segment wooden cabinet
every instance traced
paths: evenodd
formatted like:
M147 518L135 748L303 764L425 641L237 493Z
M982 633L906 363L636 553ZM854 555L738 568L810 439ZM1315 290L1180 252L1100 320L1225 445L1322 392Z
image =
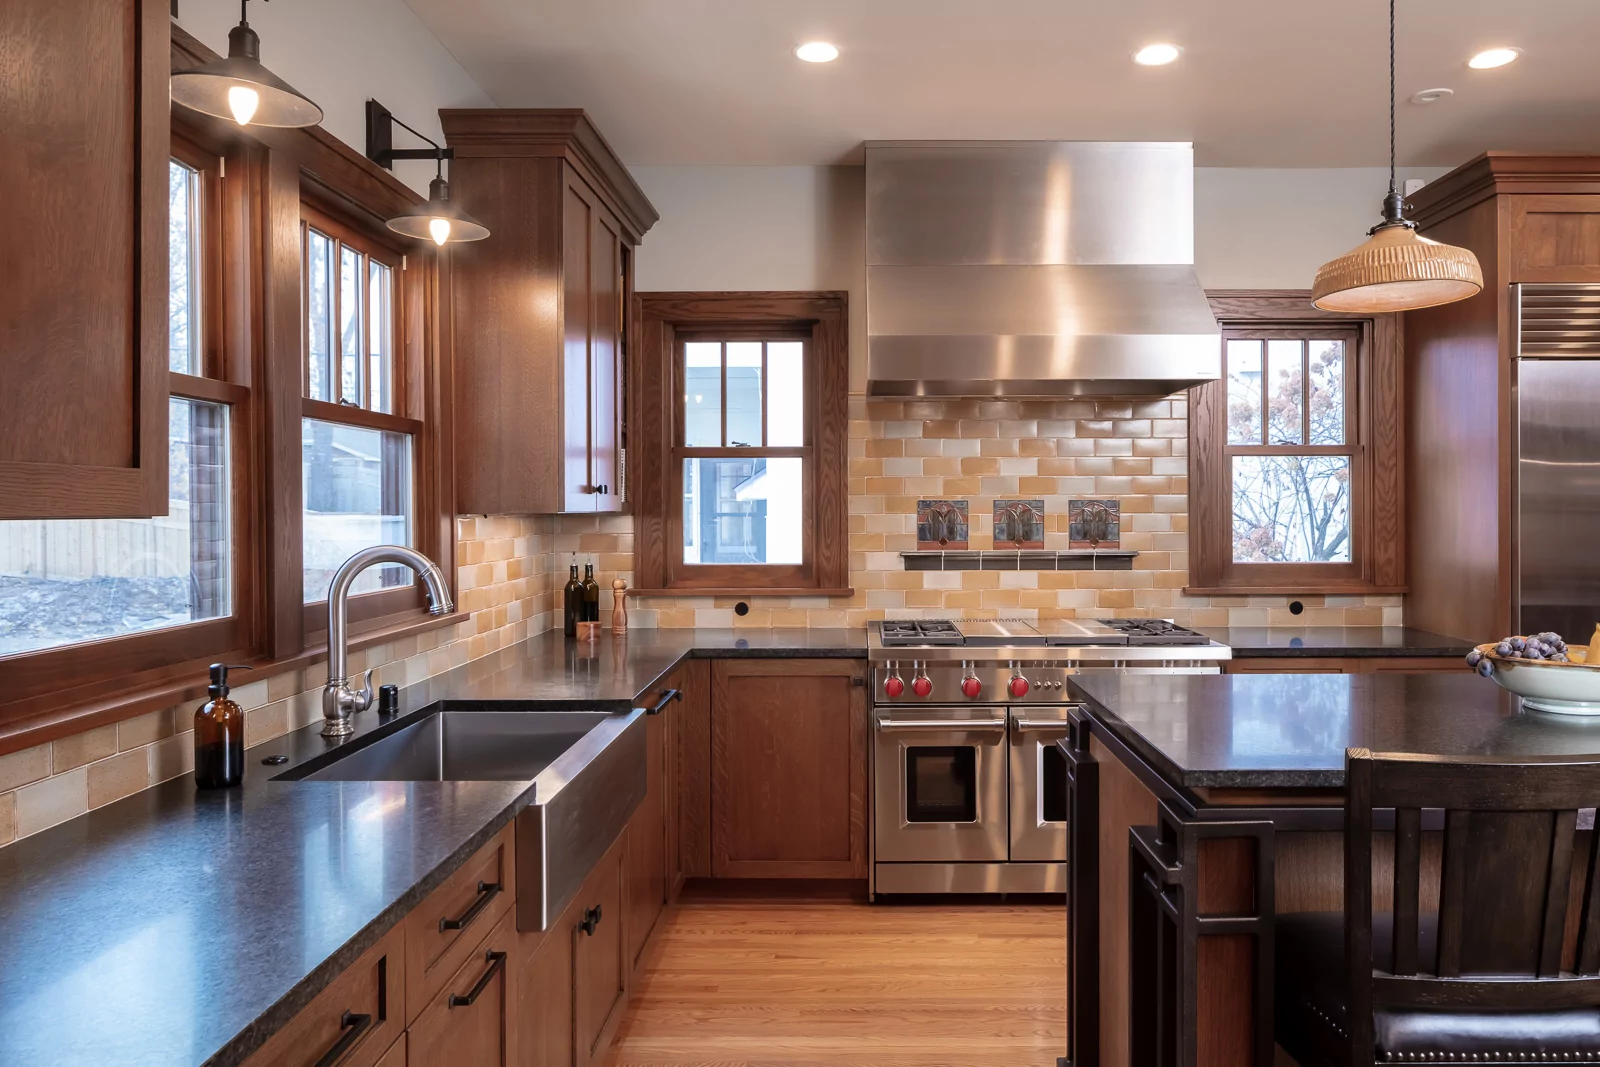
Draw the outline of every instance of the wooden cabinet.
M643 698L644 705L652 710L646 721L648 758L646 797L628 825L626 857L627 959L630 970L636 970L651 935L668 901L668 793L670 737L676 723L676 705L682 696L670 677L664 685Z
M402 1035L405 1024L402 1008L406 981L403 929L396 927L331 983L245 1062L248 1067L368 1067L379 1062Z
M408 970L406 1019L412 1021L457 977L457 972L474 958L484 934L512 909L515 901L515 865L513 859L513 827L507 826L408 915L405 921Z
M1369 674L1399 672L1452 672L1466 670L1463 659L1452 656L1434 657L1271 657L1234 659L1224 663L1225 674Z
M575 1064L579 1067L600 1063L625 1009L631 971L625 932L626 920L622 904L625 834L599 863L579 893L576 903L579 909L574 939L573 962L573 1003Z
M549 931L520 934L523 945L522 962L516 981L518 1033L518 1064L522 1067L572 1067L574 1059L573 998L573 957L576 926L582 907L576 901Z
M732 659L713 662L710 717L711 739L711 869L715 877L780 878L859 878L867 874L866 834L867 724L864 663L854 660Z
M516 936L513 915L507 913L448 979L409 1027L408 1067L456 1067L465 1063L479 1067L509 1067L516 1038L516 1005L511 982Z
M457 505L460 512L498 514L616 511L623 507L623 368L633 249L659 216L582 111L494 109L441 111L447 141L457 152L451 175L453 195L492 230L491 240L455 247L452 256L457 448L473 460L458 470Z
M0 390L0 518L146 517L167 511L168 399L167 213L168 203L170 24L166 0L8 0L0 6L0 32L9 60L0 65L0 129L7 131L0 176L13 224L6 234L6 283L0 287L0 337L5 387Z
M682 681L683 701L676 710L676 753L672 764L677 778L673 784L677 831L673 860L677 867L672 876L672 893L674 900L685 879L710 877L712 873L711 724L711 660L698 660L685 663L675 673Z

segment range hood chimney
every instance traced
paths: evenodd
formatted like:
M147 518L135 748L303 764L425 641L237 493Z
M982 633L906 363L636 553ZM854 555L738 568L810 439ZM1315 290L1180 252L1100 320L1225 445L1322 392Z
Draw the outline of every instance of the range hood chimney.
M1189 143L1047 142L870 142L866 147L868 390L871 396L1025 397L1165 395L1221 376L1220 333L1193 267L1193 151Z

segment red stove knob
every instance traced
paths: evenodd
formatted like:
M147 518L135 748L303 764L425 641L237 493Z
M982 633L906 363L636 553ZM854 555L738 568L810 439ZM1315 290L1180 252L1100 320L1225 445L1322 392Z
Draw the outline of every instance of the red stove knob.
M933 689L933 684L930 679L925 676L917 676L912 683L912 689L916 696L923 698L927 698L931 693Z
M1027 695L1031 687L1029 681L1021 675L1017 675L1011 679L1008 686L1010 694L1013 698L1021 698Z
M891 698L899 698L904 692L905 688L903 680L897 675L892 675L884 682L884 690L886 695Z
M962 692L969 698L975 699L979 697L982 691L982 684L979 678L970 674L961 683Z

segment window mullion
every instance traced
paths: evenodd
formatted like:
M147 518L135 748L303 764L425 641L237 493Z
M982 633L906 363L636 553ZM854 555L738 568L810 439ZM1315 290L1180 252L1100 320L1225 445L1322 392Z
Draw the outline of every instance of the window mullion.
M758 390L758 404L760 409L761 431L760 443L764 448L768 442L768 391L770 387L768 360L768 342L762 341L761 374Z
M724 447L729 446L727 409L728 405L727 341L720 343L720 384L719 391L721 426L721 442Z

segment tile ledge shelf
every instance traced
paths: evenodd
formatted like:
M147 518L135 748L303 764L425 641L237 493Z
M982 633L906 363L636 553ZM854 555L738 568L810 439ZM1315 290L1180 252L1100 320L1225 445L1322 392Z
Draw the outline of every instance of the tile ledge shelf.
M1047 571L1090 570L1110 571L1131 569L1138 552L1131 550L1076 550L1060 551L1026 549L1022 550L944 550L901 552L904 569L910 571L1023 570Z

